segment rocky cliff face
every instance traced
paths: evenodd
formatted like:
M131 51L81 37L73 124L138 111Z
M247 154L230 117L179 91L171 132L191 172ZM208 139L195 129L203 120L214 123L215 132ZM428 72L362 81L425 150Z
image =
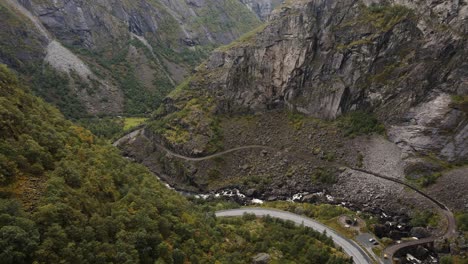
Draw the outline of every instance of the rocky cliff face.
M1 6L24 23L36 24L30 31L35 31L46 40L39 55L55 69L68 75L72 93L79 98L89 114L145 113L157 106L161 100L175 85L181 81L192 68L208 55L213 48L230 42L260 24L258 18L237 0L220 1L206 0L112 1L77 1L8 0ZM18 31L17 24L6 22L1 31ZM8 64L9 59L4 56L0 59ZM13 51L16 47L7 47Z
M150 44L156 44L151 41L163 40L178 52L185 48L210 44L227 44L249 29L251 25L256 23L250 13L246 12L242 5L233 0L221 2L209 0L186 0L134 1L105 1L98 3L91 1L52 1L20 0L22 4L34 13L48 29L64 43L69 45L99 49L111 43L128 41L132 34L147 38ZM164 36L170 36L170 39L165 39Z
M190 96L181 93L168 99L167 112L185 108L183 103L197 92L213 99L214 108L213 113L232 113L255 112L284 106L307 115L328 119L333 119L345 113L356 110L372 110L387 126L390 139L404 147L407 153L426 154L432 153L451 161L466 161L468 144L466 108L456 106L455 97L461 97L459 104L465 105L468 92L467 32L467 1L440 2L436 1L361 1L337 0L333 1L300 1L276 11L267 26L260 32L232 45L229 49L222 49L215 52L192 79L187 89Z
M273 10L282 3L283 3L283 0L239 0L243 3L259 17L262 21L266 21L269 17Z

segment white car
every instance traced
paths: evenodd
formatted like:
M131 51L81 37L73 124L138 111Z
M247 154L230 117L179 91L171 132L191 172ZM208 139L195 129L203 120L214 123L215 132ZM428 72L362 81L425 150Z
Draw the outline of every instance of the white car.
M369 241L371 243L375 242L375 239L374 238L370 238Z

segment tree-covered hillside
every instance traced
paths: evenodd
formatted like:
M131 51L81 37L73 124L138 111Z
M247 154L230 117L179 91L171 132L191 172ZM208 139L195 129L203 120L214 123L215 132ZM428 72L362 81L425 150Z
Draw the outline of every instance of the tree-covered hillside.
M7 263L248 263L256 253L269 252L273 259L290 263L310 263L314 259L321 263L345 263L349 262L341 252L332 248L333 242L324 235L305 228L297 228L288 223L269 220L255 220L248 217L236 220L218 220L178 194L165 188L147 169L120 156L117 150L98 139L88 131L65 120L58 110L32 95L5 66L0 65L0 262Z

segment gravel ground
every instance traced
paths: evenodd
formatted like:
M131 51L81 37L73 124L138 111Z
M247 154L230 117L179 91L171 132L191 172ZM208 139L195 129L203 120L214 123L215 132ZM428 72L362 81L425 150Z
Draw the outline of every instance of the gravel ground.
M437 180L437 183L427 188L427 192L446 205L455 210L463 210L468 211L468 166L464 166L466 167L459 168L443 173L442 177Z

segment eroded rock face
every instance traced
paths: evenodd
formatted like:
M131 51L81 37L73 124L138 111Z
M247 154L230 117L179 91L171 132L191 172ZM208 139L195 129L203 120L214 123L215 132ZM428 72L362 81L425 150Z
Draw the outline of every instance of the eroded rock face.
M111 41L120 42L130 38L130 33L142 36L149 34L162 38L171 33L168 27L173 27L172 29L181 42L185 39L194 40L203 44L229 43L240 35L239 29L236 25L226 30L220 30L220 25L231 23L233 19L237 19L236 15L227 10L223 10L224 6L211 0L201 1L167 0L160 0L155 4L149 1L105 1L93 2L77 0L67 1L51 1L21 0L22 4L27 7L40 18L41 22L63 42L70 45L92 48L99 48ZM200 23L195 26L195 22L203 18L207 14L203 13L209 8L213 12L225 12L225 15L212 14L217 25L211 25L207 23ZM234 8L241 8L240 4ZM173 24L168 26L165 22Z
M282 0L239 0L243 3L259 17L262 21L267 21L273 9L285 1Z
M468 123L466 117L466 113L450 107L451 99L448 94L442 93L436 95L433 99L410 109L405 116L406 121L400 124L391 126L388 132L389 139L399 145L405 151L406 155L410 155L415 152L425 154L436 153L449 161L460 161L468 159Z
M391 3L396 4L404 5L417 10L422 14L427 17L432 19L436 18L440 23L446 24L450 26L460 32L466 34L468 31L468 24L466 23L468 19L468 2L465 0L449 0L445 1L431 0L390 0ZM375 0L371 0L368 2L372 3L373 2L378 3L379 1Z
M392 126L389 137L396 142L404 142L417 152L432 151L449 160L466 160L466 113L451 107L451 94L468 94L468 48L466 37L466 1L453 1L452 5L442 4L438 1L420 3L416 1L361 1L337 0L332 1L299 1L288 7L284 6L273 13L270 22L264 30L226 50L219 50L212 55L198 76L209 76L209 81L205 78L195 78L191 85L194 90L198 87L216 99L218 113L229 113L254 112L284 106L318 118L333 119L346 112L362 109L373 110L387 126Z

